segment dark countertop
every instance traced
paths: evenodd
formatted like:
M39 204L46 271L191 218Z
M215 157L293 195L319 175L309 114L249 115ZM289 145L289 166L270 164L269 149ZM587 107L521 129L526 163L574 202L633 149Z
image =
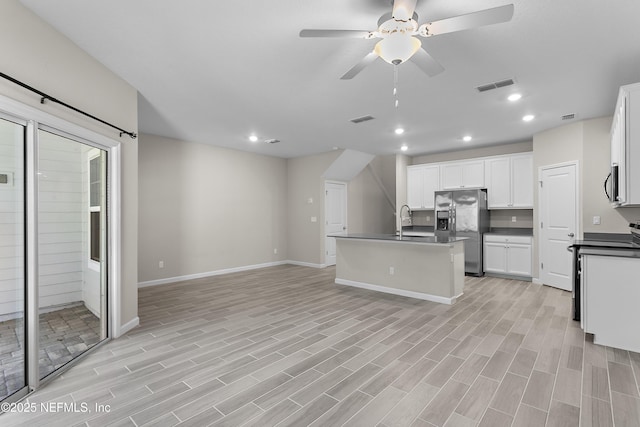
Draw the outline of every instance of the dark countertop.
M438 245L443 244L449 244L466 240L467 238L463 237L449 238L444 239L440 238L432 237L404 236L401 240L398 235L392 234L380 234L358 233L353 234L329 236L331 237L351 239L373 240L395 242L425 244L431 245L436 244Z
M492 227L489 232L484 234L508 235L515 236L533 236L533 228L520 228L498 227Z
M634 242L631 234L627 234L585 233L585 239L575 241L570 245L568 249L577 251L577 255L600 255L607 256L640 257L640 244L636 241Z
M580 255L587 255L610 256L616 257L635 258L640 258L640 246L637 246L633 248L623 248L615 247L617 248L605 247L589 247L583 248L579 250Z

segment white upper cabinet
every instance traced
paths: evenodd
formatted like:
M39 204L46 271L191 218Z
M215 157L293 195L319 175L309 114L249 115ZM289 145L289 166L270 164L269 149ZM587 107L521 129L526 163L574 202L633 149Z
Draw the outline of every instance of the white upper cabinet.
M411 209L434 209L434 203L435 191L439 190L439 165L416 165L407 167L407 203Z
M488 207L491 209L502 208L510 208L529 209L533 208L533 157L531 153L509 155L486 159L485 164L486 175L485 180L488 196Z
M511 181L512 207L517 208L533 208L534 179L533 164L533 157L532 153L521 155L514 155L510 157L511 161Z
M407 203L411 209L422 209L424 204L424 198L423 173L423 169L421 165L416 166L407 166Z
M507 157L500 157L486 160L485 167L486 173L487 195L488 208L507 207L511 204L511 160Z
M443 190L464 188L477 188L484 187L485 183L484 178L484 160L474 160L470 161L454 162L441 164L440 169L441 187Z
M624 86L620 88L611 131L611 164L618 166L618 196L614 206L640 206L640 168L636 167L638 160L638 152L640 148L640 83Z
M407 167L407 203L411 209L434 209L434 193L439 190L450 190L464 188L487 188L488 200L488 208L493 209L532 209L534 184L533 169L533 154L529 152L469 160L415 165Z
M440 190L440 168L437 164L423 167L424 205L425 209L434 209L435 192Z

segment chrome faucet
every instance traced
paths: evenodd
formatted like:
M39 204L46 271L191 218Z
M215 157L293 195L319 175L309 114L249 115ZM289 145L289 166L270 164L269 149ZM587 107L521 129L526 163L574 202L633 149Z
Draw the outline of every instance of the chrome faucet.
M400 222L399 237L401 241L403 238L403 224L404 217L402 216L403 210L406 206L409 217L408 216L409 224L410 225L412 225L412 216L411 218L412 213L411 208L406 204L405 204L401 206L399 214L400 216Z

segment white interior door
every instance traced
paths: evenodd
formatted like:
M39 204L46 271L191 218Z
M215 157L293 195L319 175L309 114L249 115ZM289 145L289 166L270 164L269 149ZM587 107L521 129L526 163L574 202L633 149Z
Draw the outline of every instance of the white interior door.
M571 253L566 249L573 241L577 233L578 226L577 213L578 187L576 179L577 173L577 164L567 164L566 165L542 168L540 174L541 183L540 192L540 237L539 241L540 277L543 284L566 290L571 290L571 276L572 264Z
M345 183L333 182L325 182L325 265L335 265L336 261L336 242L334 237L328 237L331 235L342 235L346 234L347 228L347 186Z

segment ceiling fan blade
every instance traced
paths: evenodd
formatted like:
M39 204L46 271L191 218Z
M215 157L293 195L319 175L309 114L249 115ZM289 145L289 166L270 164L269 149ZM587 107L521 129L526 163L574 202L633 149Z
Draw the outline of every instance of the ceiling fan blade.
M422 47L416 51L416 53L409 59L413 62L424 72L429 76L432 77L444 71L444 68Z
M341 77L342 80L348 80L353 78L359 73L367 66L374 62L378 57L378 56L375 52L371 52L364 57L361 61L354 66Z
M407 21L412 18L416 6L417 0L393 0L393 8L392 17L397 20L403 21Z
M465 30L498 23L506 22L512 19L514 9L514 5L510 4L503 6L484 10L454 17L444 19L421 25L419 31L420 35L427 37L437 35Z
M300 37L314 37L355 38L370 38L371 31L355 30L344 30L322 29L302 29L299 34Z

